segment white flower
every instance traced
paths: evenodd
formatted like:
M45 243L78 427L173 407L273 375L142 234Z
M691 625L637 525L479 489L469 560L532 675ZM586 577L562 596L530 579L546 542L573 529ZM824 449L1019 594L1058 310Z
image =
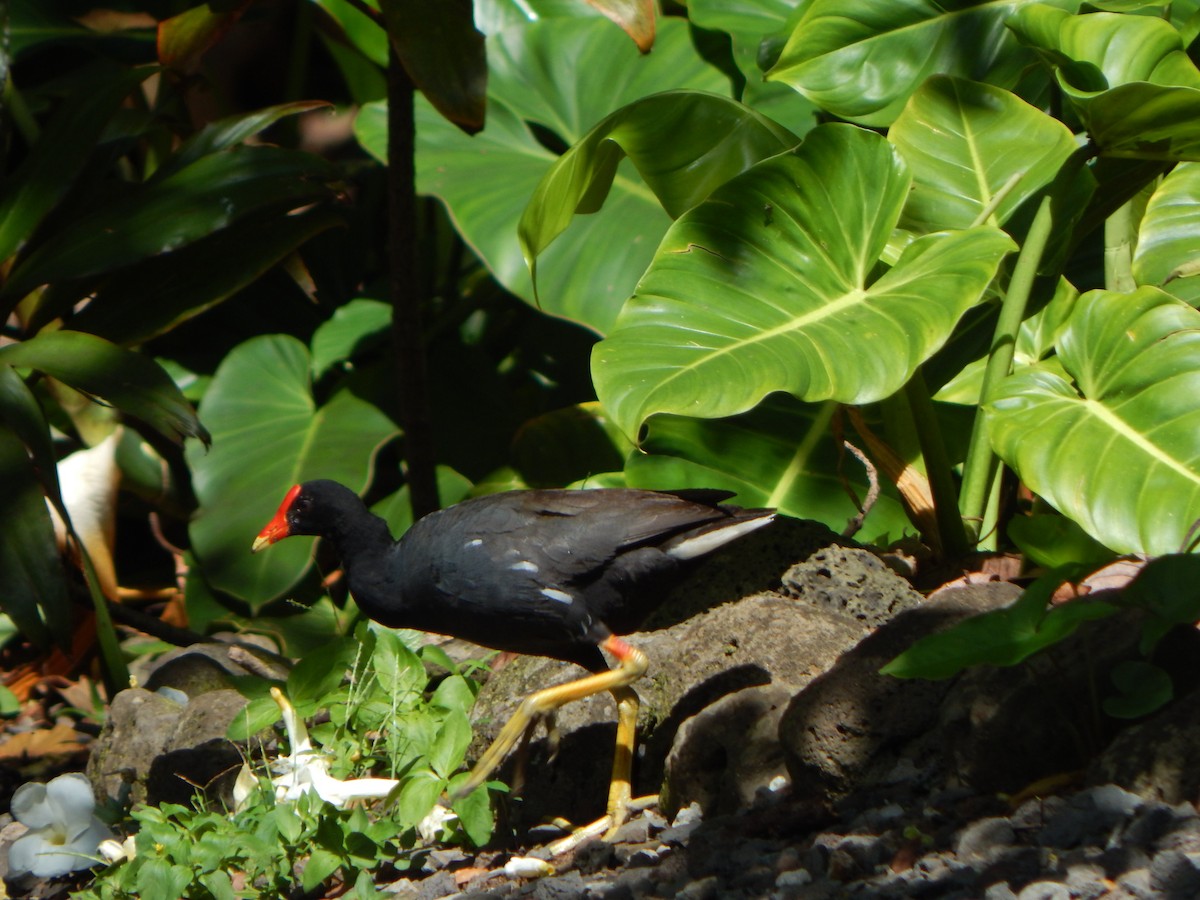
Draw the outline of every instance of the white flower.
M418 824L417 831L423 842L427 844L431 844L443 839L448 828L458 821L457 814L438 803Z
M100 842L113 837L111 831L94 816L95 801L89 780L82 773L70 773L56 777L47 784L27 783L18 788L11 799L11 813L30 830L11 845L9 856L10 869L15 874L30 874L37 877L52 878L95 865Z
M289 740L290 753L273 761L272 768L281 774L272 779L278 801L294 801L307 791L314 791L323 799L341 808L358 799L373 799L386 797L400 783L394 779L368 778L341 780L329 775L327 759L313 748L304 724L285 695L277 688L272 687L271 695L281 709ZM253 784L242 783L240 790L235 789L235 798L240 797L239 804L245 802Z

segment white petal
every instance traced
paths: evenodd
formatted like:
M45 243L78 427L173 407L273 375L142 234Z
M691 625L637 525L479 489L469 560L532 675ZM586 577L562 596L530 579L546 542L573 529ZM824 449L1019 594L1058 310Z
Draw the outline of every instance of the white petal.
M16 840L11 846L9 852L9 869L16 874L28 874L42 878L53 878L81 869L90 867L94 862L86 858L76 855L74 851L68 851L68 845L61 845L49 842L40 831L33 831Z
M56 821L62 824L69 835L75 835L87 827L95 807L92 785L86 776L80 773L68 773L55 778L46 785L47 800L57 816Z
M424 843L433 843L441 838L446 825L457 820L457 814L443 806L439 805L434 806L430 813L417 824L417 831Z
M49 827L54 821L53 810L46 800L46 785L34 782L21 785L14 793L10 802L10 809L13 815L18 821L32 829Z

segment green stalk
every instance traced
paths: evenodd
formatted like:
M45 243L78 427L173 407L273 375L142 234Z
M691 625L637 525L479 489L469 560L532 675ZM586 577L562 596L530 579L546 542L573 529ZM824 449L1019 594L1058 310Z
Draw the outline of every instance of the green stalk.
M930 393L922 373L919 368L906 385L903 393L910 407L912 420L925 464L926 474L934 500L942 555L951 559L960 558L968 552L970 544L959 513L956 487Z
M98 578L89 554L72 527L71 534L79 551L87 585L93 602L97 638L104 663L105 680L110 700L118 691L130 686L130 676L117 636L106 598L100 590Z
M976 414L964 470L960 510L964 519L979 521L979 534L986 536L984 543L991 550L996 543L995 521L986 522L985 507L989 486L998 475L995 458L986 434L982 405L997 383L1011 371L1019 328L1024 318L1037 271L1049 240L1053 221L1050 198L1044 196L1018 256L1000 312L980 391L980 406Z
M1124 204L1105 220L1105 237L1104 260L1105 288L1114 291L1132 291L1136 286L1132 273L1132 259L1136 228L1133 205L1136 197Z
M7 109L9 115L16 129L27 143L31 145L35 143L40 134L40 129L36 120L31 113L22 95L15 85L10 72L5 79L3 95L3 107Z

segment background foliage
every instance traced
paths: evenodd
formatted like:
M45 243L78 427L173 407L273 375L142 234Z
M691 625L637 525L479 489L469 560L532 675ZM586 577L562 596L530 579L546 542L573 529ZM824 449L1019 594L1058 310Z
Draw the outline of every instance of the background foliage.
M867 0L691 0L622 26L607 16L617 4L551 0L475 0L427 6L399 0L272 2L13 0L4 6L4 179L0 196L0 523L0 598L15 627L35 642L65 638L70 600L44 497L62 508L54 460L99 443L122 422L116 568L122 583L169 583L176 575L165 543L181 549L187 614L196 629L257 614L325 616L346 601L304 540L252 558L248 545L291 483L320 475L346 481L402 530L424 440L433 446L441 501L521 485L730 486L741 500L843 527L868 491L867 474L842 449L842 434L869 452L884 484L859 537L882 543L916 533L935 554L954 557L1015 542L1034 564L1185 551L1200 511L1200 356L1195 224L1200 217L1200 71L1194 61L1200 4L1132 0L884 3ZM411 162L419 194L399 297L390 266L387 159ZM428 369L429 434L401 426L410 394L395 369L418 346ZM406 117L398 85L417 85L413 155L395 127ZM421 334L406 332L403 301L421 308ZM96 579L89 580L97 616L105 615Z

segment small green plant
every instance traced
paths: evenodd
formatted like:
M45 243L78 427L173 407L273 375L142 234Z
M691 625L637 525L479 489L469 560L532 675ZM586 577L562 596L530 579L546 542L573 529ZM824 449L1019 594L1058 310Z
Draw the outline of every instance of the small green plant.
M286 712L308 717L327 709L328 719L310 729L315 750L297 753L309 733L292 725L290 755L271 761L289 766L288 773L274 779L261 768L234 812L169 805L136 808L131 815L137 831L133 856L101 872L91 888L77 895L84 898L179 897L183 898L286 897L308 892L329 881L355 886L347 896L374 895L374 875L382 868L405 870L423 845L432 840L481 844L489 839L493 824L485 788L454 804L451 815L430 816L442 794L456 783L470 738L468 716L477 688L438 648L409 649L400 633L364 624L355 632L306 657L294 668L285 685L287 699L277 703L261 683L245 688L256 697L230 729L230 737L246 738L259 733ZM396 783L385 801L345 808L345 798L313 785L314 780L348 789L360 784L385 784L388 778ZM432 692L426 662L446 671ZM320 780L306 777L319 768Z

